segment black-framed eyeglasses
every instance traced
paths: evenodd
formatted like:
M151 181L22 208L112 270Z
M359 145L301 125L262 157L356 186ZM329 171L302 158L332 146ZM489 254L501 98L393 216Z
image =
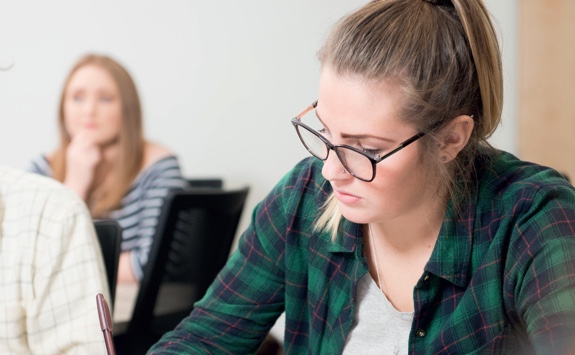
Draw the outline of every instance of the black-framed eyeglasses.
M357 179L367 182L373 181L376 175L376 164L396 153L425 135L425 132L420 132L399 144L399 146L382 156L373 155L355 147L347 145L334 145L330 142L319 132L301 122L302 117L316 108L318 101L316 101L291 120L302 143L307 150L315 157L324 161L328 158L330 150L334 150L344 169Z

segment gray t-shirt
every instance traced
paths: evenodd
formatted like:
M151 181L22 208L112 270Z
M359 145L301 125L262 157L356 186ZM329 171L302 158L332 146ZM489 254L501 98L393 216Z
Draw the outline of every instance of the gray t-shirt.
M368 355L373 354L388 355L408 354L408 341L413 319L413 312L401 312L395 309L379 288L368 272L357 283L354 320L343 351L343 355Z

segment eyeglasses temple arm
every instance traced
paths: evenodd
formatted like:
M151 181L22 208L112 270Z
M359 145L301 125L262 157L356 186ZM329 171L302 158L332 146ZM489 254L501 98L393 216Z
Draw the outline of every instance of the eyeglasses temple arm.
M316 108L317 106L318 101L317 100L314 102L309 106L302 112L294 118L297 119L299 121L301 121L301 117L302 117L310 111Z
M399 146L383 156L378 158L377 161L381 161L391 155L402 149L425 135L425 132L421 132L406 140L399 144Z

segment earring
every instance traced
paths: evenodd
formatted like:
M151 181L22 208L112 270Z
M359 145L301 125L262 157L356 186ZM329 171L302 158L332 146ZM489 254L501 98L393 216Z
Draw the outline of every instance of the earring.
M342 172L343 173L345 174L347 172L346 169L343 169Z
M447 157L446 156L442 156L441 159L441 161L445 162L446 160L447 162Z

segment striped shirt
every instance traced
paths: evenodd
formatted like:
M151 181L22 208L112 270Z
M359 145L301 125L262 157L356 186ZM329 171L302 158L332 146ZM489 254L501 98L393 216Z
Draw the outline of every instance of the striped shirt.
M105 343L99 323L95 296L100 292L109 300L109 293L101 251L91 218L83 202L71 191L53 180L0 166L0 354L105 354Z
M107 217L116 220L123 229L121 251L131 251L131 258L132 268L137 279L141 279L143 275L143 269L146 263L156 230L159 216L166 196L170 190L185 188L188 184L182 177L178 159L174 156L169 156L159 160L141 171L134 181L126 195L122 198L119 209L109 212ZM42 156L32 162L30 171L47 176L53 176L52 171L46 157Z
M575 314L575 192L573 187L554 170L519 160L510 154L503 152L488 165L482 155L476 162L477 184L471 199L463 204L459 215L448 205L438 238L431 256L413 291L414 313L408 344L409 354L479 354L490 353L523 354L527 353L560 354L564 342L574 338ZM362 226L343 219L336 241L332 243L329 232L315 232L313 226L326 199L333 190L321 174L322 163L313 157L304 160L282 179L254 211L251 224L242 236L237 249L202 299L176 329L168 333L151 349L150 354L245 354L254 352L278 316L285 310L284 354L340 354L353 324L357 282L369 271L363 251Z

